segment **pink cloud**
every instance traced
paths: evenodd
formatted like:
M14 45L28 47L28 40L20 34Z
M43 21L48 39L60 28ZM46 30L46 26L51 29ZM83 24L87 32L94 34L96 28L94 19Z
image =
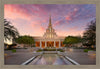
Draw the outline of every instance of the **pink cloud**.
M72 20L71 16L66 16L66 20L68 21Z
M56 27L54 26L60 25L66 22L64 21L66 20L62 19L57 21L56 21L53 26Z
M60 22L58 21L57 20L53 26L56 27L54 26L60 25Z
M57 31L59 30L56 31L58 36L67 36L71 35L73 36L82 35L80 36L84 35L81 33L85 32L83 30L79 31L75 30L65 31L61 30Z
M15 19L18 18L29 19L30 21L30 16L23 11L25 10L21 10L15 6L11 5L4 5L4 17L7 18Z
M67 21L68 22L73 20L74 18L74 17L78 11L78 8L74 8L73 12L69 12L67 15L66 17L65 15L65 18Z
M45 28L43 26L41 26L41 22L40 21L33 21L33 22L31 22L29 26L31 29L35 30L34 32L38 33L37 32L40 32L43 33L45 31ZM38 30L38 31L35 31ZM36 29L36 30L35 29Z
M22 5L13 4L15 5L11 4L13 5L5 4L4 7L5 18L12 18L10 19L23 18L24 19L25 18L29 20L32 19L39 17L38 18L42 16L42 18L46 18L47 13L49 13L45 11L44 7L37 5L32 5L31 8L28 4L26 7ZM44 14L45 16L43 16Z
M78 11L78 8L74 8L74 11Z
M41 31L45 31L45 28L41 26L40 29Z
M73 27L71 27L70 30L75 30L79 28L75 26Z

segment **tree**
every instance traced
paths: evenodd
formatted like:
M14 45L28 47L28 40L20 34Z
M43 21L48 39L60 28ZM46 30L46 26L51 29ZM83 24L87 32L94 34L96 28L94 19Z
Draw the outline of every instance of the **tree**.
M5 19L4 20L4 39L7 40L8 39L9 41L12 37L13 42L15 39L16 38L20 35L19 34L17 30L14 26L11 25L11 22L10 22Z
M34 41L33 37L25 35L26 36L18 36L20 37L16 39L16 42L20 44L24 44L24 46L27 44L31 46L32 46L33 43L34 45Z
M10 22L5 19L4 20L4 39L5 41L10 40L12 40L12 43L14 44L15 40L19 35L19 34L16 28L12 25L11 26L11 22ZM8 46L8 49L12 49L13 48L11 47L15 45L9 45L11 46Z
M92 46L90 45L95 45L96 43L96 20L92 20L87 27L83 35L83 45L90 47Z
M73 36L70 36L66 37L63 43L67 45L70 45L80 43L82 39L80 38L82 37Z

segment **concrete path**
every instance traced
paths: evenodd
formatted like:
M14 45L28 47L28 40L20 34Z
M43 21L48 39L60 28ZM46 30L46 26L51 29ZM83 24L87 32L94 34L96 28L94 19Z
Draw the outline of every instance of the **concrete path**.
M5 54L7 54L7 56L5 56L5 63L4 61L5 65L19 65L26 61L32 57L36 55L37 54L33 54L33 52L32 52L27 49L17 49L17 52L15 53L10 52L12 51L5 51Z
M38 55L34 53L33 55L33 51L31 51L28 49L17 49L17 52L15 53L10 52L12 51L5 51L5 54L7 54L5 57L5 63L4 61L5 65L19 65L26 61L32 57ZM66 53L63 54L65 55L79 63L81 65L95 65L96 63L96 56L89 56L88 53L83 52L83 50L79 49L74 49L70 51L66 50Z
M94 55L90 56L89 54L88 56L88 53L82 51L84 50L78 49L73 49L73 51L66 51L65 55L66 55L70 58L74 60L80 64L83 65L95 65L96 63L96 56Z

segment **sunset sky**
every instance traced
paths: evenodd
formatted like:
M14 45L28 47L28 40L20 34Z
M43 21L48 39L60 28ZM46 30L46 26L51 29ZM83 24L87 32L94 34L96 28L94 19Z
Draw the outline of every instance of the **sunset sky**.
M72 4L74 5L70 4L48 4L50 5L44 4L7 4L5 5L4 6L4 18L5 18L13 24L11 25L14 25L18 30L20 34L20 35L24 35L39 36L43 36L43 35L45 31L48 26L49 20L49 15L51 14L52 23L53 27L55 30L58 36L61 36L76 35L74 36L78 35L82 35L82 34L87 26L88 23L92 20L96 18L96 5L90 4L76 4L78 5Z

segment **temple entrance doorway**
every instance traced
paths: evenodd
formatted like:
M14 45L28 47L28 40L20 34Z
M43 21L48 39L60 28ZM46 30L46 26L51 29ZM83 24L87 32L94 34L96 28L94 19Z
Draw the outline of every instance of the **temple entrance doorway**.
M47 41L47 47L54 47L54 41Z

